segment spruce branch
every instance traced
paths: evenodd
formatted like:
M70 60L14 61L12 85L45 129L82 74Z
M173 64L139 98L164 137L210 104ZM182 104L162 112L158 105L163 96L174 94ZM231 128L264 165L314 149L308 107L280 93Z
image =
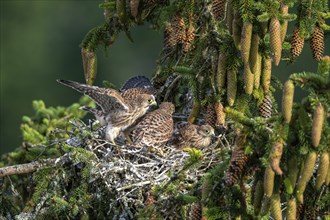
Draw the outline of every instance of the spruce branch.
M28 173L34 172L47 166L50 167L62 166L69 161L70 157L69 153L66 154L58 158L50 159L42 159L28 163L4 167L0 168L0 177L3 177L13 175L27 174Z

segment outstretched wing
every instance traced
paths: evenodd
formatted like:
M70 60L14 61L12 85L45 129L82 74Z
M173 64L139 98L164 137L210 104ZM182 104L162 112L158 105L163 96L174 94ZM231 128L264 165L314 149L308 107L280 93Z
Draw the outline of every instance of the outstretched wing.
M56 81L64 85L72 88L79 92L80 92L88 96L100 107L101 107L103 112L108 112L114 109L119 110L127 111L129 108L122 96L121 97L120 93L115 90L107 88L102 88L95 86L91 86L72 81L68 80L58 80Z

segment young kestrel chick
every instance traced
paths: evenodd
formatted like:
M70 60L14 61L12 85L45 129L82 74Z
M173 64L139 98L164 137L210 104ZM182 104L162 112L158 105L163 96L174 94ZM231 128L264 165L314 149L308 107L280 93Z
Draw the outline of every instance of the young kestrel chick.
M153 95L149 92L151 91L146 90L143 88L131 88L120 93L120 95L124 98L126 102L134 101L136 99L137 95L146 94L148 94ZM99 122L101 126L105 126L106 124L106 119L107 113L102 111L102 109L89 107L90 106L81 106L80 109L92 114Z
M121 88L120 91L121 96L126 100L131 100L136 98L137 94L148 94L153 95L157 94L155 89L148 78L144 76L134 76L127 80ZM82 106L80 109L85 111L93 115L99 121L101 126L105 126L106 124L105 117L106 119L106 113L104 113L101 109L97 108L93 108L86 106Z
M179 126L179 130L174 133L173 138L173 144L179 148L193 147L197 148L206 147L210 145L212 140L212 138L214 135L214 128L209 125L208 124L199 126L200 125L188 124L187 122L187 124Z
M127 99L122 95L114 89L104 88L82 84L73 81L65 80L56 80L60 83L67 86L72 88L88 96L100 107L102 111L105 115L106 129L106 133L105 138L113 143L116 137L124 130L135 122L139 118L143 116L147 111L151 105L155 105L156 103L154 96L149 94L136 94L136 96L131 96Z
M159 109L158 109L147 114L133 129L132 134L133 144L139 147L147 146L158 147L163 145L169 140L172 135L173 131L173 123L172 114L174 113L175 109L174 105L169 102L164 102L160 104Z

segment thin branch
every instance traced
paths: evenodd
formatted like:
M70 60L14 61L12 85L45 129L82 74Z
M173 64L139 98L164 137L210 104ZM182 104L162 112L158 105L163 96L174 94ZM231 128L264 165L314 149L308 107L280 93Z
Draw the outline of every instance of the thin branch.
M50 167L63 165L69 158L69 156L70 155L66 154L58 158L50 159L43 159L35 161L28 163L10 166L0 168L0 177L3 177L13 175L25 174L33 172L45 166L52 166Z

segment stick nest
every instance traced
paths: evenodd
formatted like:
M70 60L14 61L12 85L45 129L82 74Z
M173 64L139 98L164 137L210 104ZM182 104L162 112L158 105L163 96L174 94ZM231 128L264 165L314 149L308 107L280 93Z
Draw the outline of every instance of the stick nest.
M66 140L61 140L58 144L66 144L76 149L84 149L90 154L94 154L95 158L88 161L88 165L91 167L88 180L88 193L91 194L94 200L102 201L103 205L106 204L107 216L111 216L112 219L134 219L145 210L149 210L153 216L163 216L160 218L169 219L177 218L180 214L177 209L183 203L177 199L179 195L196 195L196 191L200 185L200 181L203 175L208 170L221 162L219 156L224 149L228 148L229 143L227 142L225 147L223 143L225 139L220 137L212 145L207 148L198 150L194 149L186 151L178 150L174 146L168 145L158 148L137 148L119 141L120 144L114 145L102 139L102 129L92 129L92 124L87 125L80 121L72 121L72 129L76 132L71 132L65 131L72 136ZM65 163L79 168L80 162L73 158L71 151L60 158L65 158ZM41 198L33 216L38 216L38 212L42 214L46 210L39 204L48 198ZM22 213L15 217L18 219L30 219L25 217L30 213ZM150 195L152 198L152 203L150 203ZM98 210L92 210L92 212L98 212ZM74 173L71 178L75 178ZM85 164L80 166L86 166L86 161Z

